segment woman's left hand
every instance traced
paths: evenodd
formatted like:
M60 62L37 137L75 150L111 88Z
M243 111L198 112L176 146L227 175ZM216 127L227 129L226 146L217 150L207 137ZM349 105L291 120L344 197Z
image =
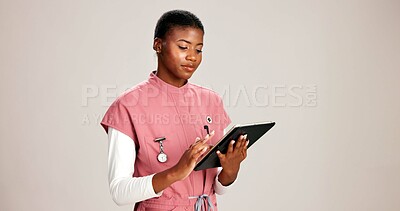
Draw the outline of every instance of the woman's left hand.
M240 167L241 162L247 157L247 148L248 144L247 135L241 135L236 142L232 140L228 147L226 154L222 154L220 151L216 151L223 169L220 174L219 176L219 180L221 184L226 186L229 185L235 181L237 177Z

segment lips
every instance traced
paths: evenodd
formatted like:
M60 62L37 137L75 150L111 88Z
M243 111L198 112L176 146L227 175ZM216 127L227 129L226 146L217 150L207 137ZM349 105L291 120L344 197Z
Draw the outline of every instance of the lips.
M195 70L195 66L193 65L182 65L183 68L187 71L193 72Z

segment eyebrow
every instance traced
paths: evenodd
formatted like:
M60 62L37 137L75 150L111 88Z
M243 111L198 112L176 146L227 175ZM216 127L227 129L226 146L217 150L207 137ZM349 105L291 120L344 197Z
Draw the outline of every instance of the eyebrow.
M193 44L189 41L184 39L179 39L178 42L181 41L185 42L189 44ZM203 43L199 43L196 45L203 45Z

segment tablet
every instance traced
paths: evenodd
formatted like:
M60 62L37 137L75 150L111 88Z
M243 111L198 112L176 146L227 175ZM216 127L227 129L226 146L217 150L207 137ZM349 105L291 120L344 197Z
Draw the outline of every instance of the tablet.
M221 139L217 144L213 147L203 156L201 160L199 160L194 169L195 171L211 168L220 167L221 165L218 157L216 152L219 151L224 154L227 152L228 147L231 140L237 140L241 134L242 135L247 134L247 138L249 141L248 148L254 144L258 140L268 131L275 125L275 122L263 122L259 123L256 123L240 125L234 125Z

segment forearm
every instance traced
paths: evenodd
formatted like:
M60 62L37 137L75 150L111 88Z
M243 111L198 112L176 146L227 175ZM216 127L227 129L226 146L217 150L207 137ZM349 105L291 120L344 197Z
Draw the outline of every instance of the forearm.
M175 172L174 168L169 168L171 169L168 169L159 173L156 173L152 179L152 184L155 193L158 193L162 191L174 183L180 180Z
M218 177L218 180L222 185L227 186L228 186L233 183L236 179L238 175L239 167L237 170L227 171L226 169L222 169Z

